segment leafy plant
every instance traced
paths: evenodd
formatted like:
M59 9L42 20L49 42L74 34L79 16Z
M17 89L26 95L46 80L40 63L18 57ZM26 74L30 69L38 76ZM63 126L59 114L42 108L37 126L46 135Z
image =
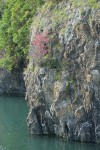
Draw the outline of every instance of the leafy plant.
M57 70L59 66L59 63L57 59L53 57L52 57L48 54L47 56L43 57L42 61L41 66L47 66L48 68L55 69Z

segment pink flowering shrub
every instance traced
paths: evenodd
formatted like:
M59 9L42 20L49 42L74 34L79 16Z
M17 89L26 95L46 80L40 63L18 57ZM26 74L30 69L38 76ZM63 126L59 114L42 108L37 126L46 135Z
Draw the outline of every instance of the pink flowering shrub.
M39 59L43 57L45 55L49 53L49 42L48 33L43 33L45 34L37 32L33 40L33 44L35 48L34 51L34 59Z
M54 69L57 69L58 67L59 62L58 61L54 56L53 58L52 52L50 50L50 40L48 36L49 33L47 32L43 33L37 32L35 35L32 43L34 46L33 54L34 64L37 64L41 66L41 67L44 66Z

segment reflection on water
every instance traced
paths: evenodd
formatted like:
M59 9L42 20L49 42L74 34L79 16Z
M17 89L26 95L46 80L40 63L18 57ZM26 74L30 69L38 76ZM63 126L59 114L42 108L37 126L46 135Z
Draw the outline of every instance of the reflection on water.
M16 97L0 97L0 150L98 150L100 149L100 145L92 144L77 143L73 142L68 142L64 141L64 140L49 136L31 136L28 134L26 122L26 118L28 111L24 98Z
M1 144L0 146L0 150L9 150L7 148L2 146Z

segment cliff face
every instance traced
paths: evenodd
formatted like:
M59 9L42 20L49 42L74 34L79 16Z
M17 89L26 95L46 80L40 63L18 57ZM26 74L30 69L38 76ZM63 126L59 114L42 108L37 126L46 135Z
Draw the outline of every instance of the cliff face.
M38 12L34 18L33 24L31 30L30 58L30 62L28 67L25 73L26 94L26 98L29 104L29 112L27 120L28 122L29 130L31 134L52 134L72 140L89 142L90 141L100 143L100 8L99 2L92 5L87 5L75 6L71 3L63 1L55 5L50 3L45 5ZM33 44L33 40L35 36L36 32L43 33L48 32L49 40L50 38L49 45L51 54L48 59L48 57L44 57L34 64L34 54L35 48Z
M11 73L5 70L0 68L0 95L9 95L24 96L25 94L25 85L22 72L18 71L13 71L15 72Z

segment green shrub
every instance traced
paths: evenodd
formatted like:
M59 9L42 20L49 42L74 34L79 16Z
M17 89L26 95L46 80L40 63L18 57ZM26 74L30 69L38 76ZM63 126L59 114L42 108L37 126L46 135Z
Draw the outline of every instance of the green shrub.
M53 57L49 56L51 55L47 55L45 56L44 56L41 62L41 66L47 66L48 68L55 69L59 68L59 63L57 59Z

